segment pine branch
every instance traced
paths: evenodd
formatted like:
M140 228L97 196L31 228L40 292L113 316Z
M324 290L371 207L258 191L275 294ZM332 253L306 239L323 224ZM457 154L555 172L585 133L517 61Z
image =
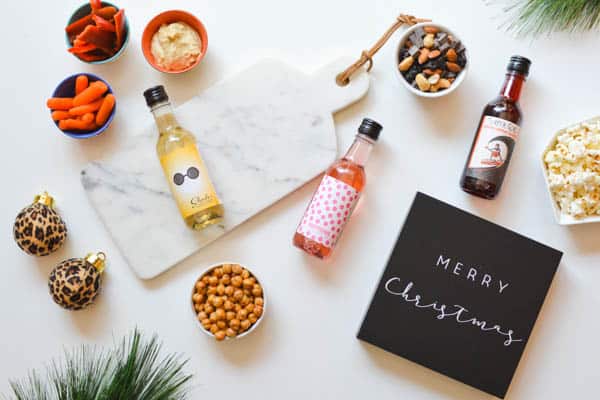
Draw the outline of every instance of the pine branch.
M124 339L117 348L109 351L103 351L93 347L84 346L72 352L66 352L63 362L53 362L47 369L44 378L37 372L33 370L25 380L9 382L14 395L6 399L23 400L182 400L187 398L188 390L186 386L192 375L184 374L183 369L188 361L181 361L177 355L170 355L161 359L160 354L162 346L155 335L148 341L143 340L142 335L136 330L129 337Z
M509 4L503 10L510 15L510 19L504 25L508 31L513 31L519 36L539 36L544 33L549 34L555 32L582 32L598 28L600 24L600 0L510 0Z

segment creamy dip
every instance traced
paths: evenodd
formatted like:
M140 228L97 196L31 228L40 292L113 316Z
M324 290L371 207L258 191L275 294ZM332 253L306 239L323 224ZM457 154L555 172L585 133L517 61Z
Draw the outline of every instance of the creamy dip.
M181 70L187 68L195 62L201 54L202 41L197 31L187 24L182 22L177 22L166 25L162 25L154 35L151 42L151 52L157 65L162 68L173 71Z

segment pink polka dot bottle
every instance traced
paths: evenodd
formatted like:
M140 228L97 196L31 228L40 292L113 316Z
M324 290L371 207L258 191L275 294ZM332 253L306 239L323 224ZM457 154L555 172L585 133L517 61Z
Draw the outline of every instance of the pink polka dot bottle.
M293 244L304 251L319 258L324 259L329 257L341 235L346 224L350 218L366 183L366 178L364 167L368 158L373 145L377 140L382 129L381 124L369 119L364 119L359 128L355 141L343 158L335 162L326 172L312 198L296 230L293 240Z

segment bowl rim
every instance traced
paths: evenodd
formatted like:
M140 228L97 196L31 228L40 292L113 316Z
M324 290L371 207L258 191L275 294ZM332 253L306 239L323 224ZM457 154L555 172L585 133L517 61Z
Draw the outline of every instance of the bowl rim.
M595 122L600 121L600 115L571 124L556 131L552 136L542 152L540 159L547 193L554 212L554 216L557 223L564 226L579 225L600 222L600 216L589 216L577 219L570 215L563 213L559 207L550 187L549 172L545 162L545 155L554 145L558 136L573 126L589 122Z
M394 63L394 68L396 75L399 79L404 87L412 93L418 96L426 98L437 98L445 96L455 91L463 82L467 74L470 63L469 51L463 40L452 30L443 24L432 22L421 22L410 27L404 31L397 44L393 59ZM406 80L398 68L399 61L398 56L401 49L411 33L420 27L424 27L426 26L434 26L460 40L465 48L465 54L467 62L465 66L448 89L433 93L429 92L423 92L412 87Z
M142 48L142 52L148 64L156 70L163 73L172 74L181 74L189 71L195 68L204 58L208 50L208 34L205 26L200 19L193 14L191 12L179 9L172 9L170 10L163 11L151 18L146 25L143 31L140 43ZM145 51L145 41L151 41L156 31L150 33L150 25L153 24L157 19L174 13L180 13L185 14L197 23L200 28L200 32L193 26L191 27L196 31L202 40L202 51L195 62L186 68L179 70L167 70L157 65L151 53Z
M221 342L227 342L227 341L240 339L248 335L258 327L262 321L267 311L267 300L265 288L262 280L249 268L244 264L238 262L225 261L213 264L205 268L195 280L191 292L189 299L193 318L196 322L203 333L215 340L215 336L210 331L206 330L198 320L192 297L195 293L195 285L197 281L212 270L225 264L239 265L249 271L261 286L263 289L263 312L256 322L246 331L241 334L231 338L226 336L226 338Z
M102 60L90 61L86 61L79 58L76 54L72 54L75 58L84 63L94 65L100 65L112 62L118 59L124 52L129 42L130 36L130 28L128 18L126 13L125 18L125 22L126 34L122 45L120 49L112 56L108 58ZM83 4L74 11L69 18L67 22L67 26L73 22L74 16L84 8L89 7L91 12L91 6L89 2ZM120 8L115 5L107 1L103 1L100 3L104 6L110 6L115 7L118 11ZM65 40L68 48L72 47L68 34L65 31Z
M115 116L117 108L117 102L115 99L115 104L111 113L105 124L104 124L96 130L78 133L74 131L64 131L59 128L57 121L52 120L52 121L58 130L65 135L71 138L78 139L85 139L97 136L103 133L111 124ZM63 79L55 88L52 94L52 97L56 97L59 88L68 82L75 79L81 75L85 75L89 78L93 79L93 81L101 81L107 85L108 89L106 93L115 94L108 82L100 76L87 72L76 73ZM50 117L52 113L52 110L50 110Z

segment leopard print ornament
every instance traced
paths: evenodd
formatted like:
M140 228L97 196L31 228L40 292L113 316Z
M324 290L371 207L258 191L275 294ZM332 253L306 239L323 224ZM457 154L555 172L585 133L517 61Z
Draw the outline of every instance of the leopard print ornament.
M50 293L54 301L63 308L70 310L80 310L92 304L97 297L100 291L102 283L102 274L104 269L106 257L105 254L101 253L90 253L84 258L74 258L66 260L57 265L51 273L48 282Z
M35 197L34 202L29 206L25 208L17 215L13 228L13 233L14 239L18 246L25 252L30 255L39 256L45 256L59 249L65 242L67 235L67 229L63 220L53 208L54 204L54 199L46 192Z

